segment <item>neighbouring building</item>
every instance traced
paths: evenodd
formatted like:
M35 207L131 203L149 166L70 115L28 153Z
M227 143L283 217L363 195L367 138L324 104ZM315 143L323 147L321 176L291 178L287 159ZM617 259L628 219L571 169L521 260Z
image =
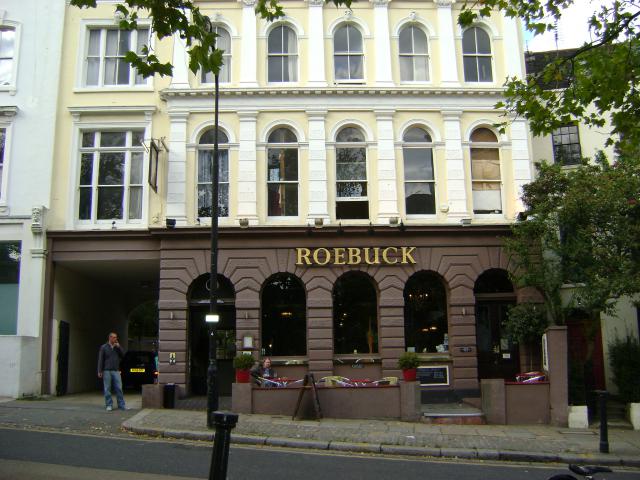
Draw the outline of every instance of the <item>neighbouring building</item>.
M520 188L531 180L531 149L526 121L516 119L502 135L493 126L503 118L493 105L500 100L504 78L525 75L521 33L518 21L496 14L464 30L456 24L461 5L451 1L360 1L347 11L317 0L283 2L287 16L272 24L255 17L253 0L197 2L216 27L226 63L220 75L219 307L221 318L217 333L221 394L230 392L233 355L244 349L272 358L279 373L293 377L311 371L318 378L328 375L377 378L400 373L395 361L405 349L416 351L436 375L422 377L426 401L466 398L479 405L481 378L513 378L520 368L520 351L500 331L507 307L523 298L507 278L508 260L501 243L520 209ZM183 394L203 394L208 353L205 320L208 302L211 204L210 167L213 145L213 77L188 71L185 44L180 38L154 39L144 18L135 31L119 31L111 2L99 2L97 9L66 8L53 181L48 237L49 269L43 325L44 391L63 393L95 388L95 352L111 329L133 342L128 327L131 312L141 304L158 302L158 345L160 383L175 382ZM142 78L123 61L123 53L150 42L155 54L174 64L173 78Z
M18 2L4 2L0 7L0 396L16 397L41 393L41 375L42 327L46 257L45 234L50 199L56 106L61 55L63 22L65 7L63 2L41 2L34 0L26 0Z

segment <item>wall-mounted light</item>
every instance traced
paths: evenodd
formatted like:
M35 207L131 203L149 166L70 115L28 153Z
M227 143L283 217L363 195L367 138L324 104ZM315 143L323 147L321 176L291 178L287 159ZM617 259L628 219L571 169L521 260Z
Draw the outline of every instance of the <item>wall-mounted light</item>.
M320 228L322 227L324 223L324 219L322 218L315 218L314 220L314 224L316 228Z
M467 226L471 225L472 219L470 218L464 218L460 219L461 226Z
M246 218L241 218L238 220L241 228L248 228L249 224L249 220Z
M390 217L389 220L389 225L392 226L397 226L399 223L399 218L397 217Z
M244 349L248 349L253 347L253 337L250 335L245 335L243 338L243 347Z
M201 220L198 216L198 218L196 218L196 222L199 227L201 224Z
M219 321L219 315L217 314L206 314L205 318L205 322L209 324L216 323L220 322Z
M168 229L171 229L175 228L176 224L176 219L170 218L166 218L165 222Z

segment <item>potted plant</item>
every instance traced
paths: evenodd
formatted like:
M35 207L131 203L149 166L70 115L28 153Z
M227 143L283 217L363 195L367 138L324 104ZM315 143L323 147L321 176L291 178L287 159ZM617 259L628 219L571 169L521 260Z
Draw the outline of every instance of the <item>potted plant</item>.
M251 354L243 353L236 356L233 360L233 365L236 370L236 383L249 383L250 377L250 370L254 364L255 360Z
M418 356L415 352L405 352L398 358L398 364L399 368L403 370L403 377L405 381L416 381L417 375L417 368L420 364L420 360Z

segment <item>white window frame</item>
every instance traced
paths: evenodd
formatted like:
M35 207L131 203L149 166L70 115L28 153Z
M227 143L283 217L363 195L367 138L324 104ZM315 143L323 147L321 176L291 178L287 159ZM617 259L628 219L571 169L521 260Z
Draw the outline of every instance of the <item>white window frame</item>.
M420 24L414 23L409 23L402 26L397 36L398 44L398 63L400 82L404 84L428 84L432 82L431 67L431 46L429 40L429 34ZM427 80L402 80L402 69L400 61L401 57L411 57L412 59L416 57L425 57L427 62L427 69L426 67L427 76ZM415 54L415 43L412 35L413 51L411 54L403 53L400 50L400 37L404 30L412 28L420 30L425 36L427 54ZM413 73L415 79L415 70L414 68Z
M268 220L273 221L278 221L295 220L299 218L301 211L301 205L300 201L301 195L301 182L300 178L301 174L300 150L300 139L299 139L296 131L290 127L285 125L281 125L271 129L270 135L277 130L281 129L287 129L296 137L297 141L288 143L267 143L265 151L265 169L267 177L266 180L266 215ZM296 181L286 181L284 180L270 181L268 177L268 157L270 149L289 149L297 151L298 177ZM268 201L269 191L269 184L296 184L298 188L297 191L297 207L298 215L294 216L288 216L284 215L280 216L269 216L269 205Z
M12 58L12 62L11 77L9 83L5 85L0 85L0 92L5 91L15 95L17 88L17 79L18 65L20 57L21 31L21 24L17 22L6 20L2 21L0 17L0 27L11 29L13 29L15 33L14 48L14 54Z
M360 125L346 124L341 126L336 131L333 144L334 154L334 169L335 179L333 187L335 192L334 199L334 206L333 211L337 221L346 221L354 223L363 222L369 222L371 217L371 202L369 196L370 191L369 143L367 140L367 132ZM364 182L367 188L367 195L355 197L338 197L338 183L343 182L350 182L347 180L339 180L337 171L338 167L338 156L337 151L342 148L349 149L364 148L365 152L365 177ZM368 206L369 219L337 219L337 206L338 202L349 202L352 201L366 201ZM361 142L339 142L337 138L341 131L346 128L357 128L362 134L365 140Z
M17 107L0 107L0 129L5 129L5 135L4 156L2 160L2 169L0 179L0 207L6 207L8 203L8 197L9 177L11 162L13 120L17 111Z
M299 49L300 45L298 33L294 27L286 23L279 23L272 28L268 33L266 37L267 59L265 71L266 71L266 77L267 83L273 85L292 84L296 84L299 82L300 74L300 54ZM269 40L274 31L279 28L288 28L293 32L296 38L296 51L294 54L290 53L271 53L269 50ZM282 80L278 81L269 80L269 59L272 57L279 57L287 59L287 65L292 59L296 62L295 69L295 79L286 81Z
M462 74L465 83L477 85L491 85L495 84L496 78L496 71L494 61L494 52L495 54L494 43L491 34L486 29L479 25L473 25L463 31L461 37L462 66ZM491 53L488 54L474 53L464 53L464 35L469 31L474 28L482 31L488 36ZM490 59L491 69L491 81L483 81L479 79L480 76L477 59L480 57L487 57ZM476 69L478 77L477 81L467 80L465 75L464 62L465 57L472 57L476 59ZM477 35L474 34L475 45L477 50Z
M227 69L228 75L228 80L223 80L221 74L219 77L219 84L227 85L232 83L232 72L231 67L233 58L232 57L232 50L233 38L232 33L226 25L222 24L213 24L216 34L219 29L224 30L227 34L229 38L229 51L224 51L223 56L223 60L224 64L221 69ZM204 86L214 85L215 84L213 73L210 72L206 74L200 71L198 74L200 84ZM211 75L211 82L206 81L206 75Z
M355 22L345 22L338 25L333 32L332 39L331 37L332 45L333 72L334 82L337 84L362 84L366 83L365 45L365 36ZM357 30L361 37L362 45L362 50L359 52L354 52L352 53L350 49L343 52L336 52L335 43L335 36L339 29L345 28L347 27L353 28ZM362 59L362 78L337 78L336 71L336 57L337 55L350 57L359 55Z
M403 193L403 207L406 218L410 219L429 218L433 218L437 216L438 206L437 181L436 154L436 146L433 140L433 134L427 129L420 125L413 125L403 131L403 140L401 144L402 152L402 171ZM433 175L433 180L406 180L405 175L405 163L404 152L405 148L412 149L431 149L431 156ZM406 210L406 183L431 183L434 194L434 212L430 214L408 214ZM428 133L431 138L431 142L404 142L404 134L414 128L418 128L423 130Z
M133 67L129 66L130 70L130 76L128 85L104 85L104 57L106 42L106 34L100 34L100 65L98 77L98 85L86 85L87 65L90 31L98 29L103 31L110 29L118 30L118 24L111 19L102 19L100 20L82 20L80 30L79 28L78 55L76 78L76 91L85 92L97 92L131 90L136 90L153 91L153 76L147 77L143 83L137 84L135 80L137 73ZM151 33L151 23L150 19L140 19L138 22L138 29L148 28ZM135 48L137 45L137 38L138 30L132 31L131 47ZM155 36L150 34L148 45L151 50L155 45Z
M500 138L490 129L496 136L497 142L474 142L469 138L468 144L470 177L471 193L471 210L475 218L491 218L504 217L505 213L504 171L503 158ZM473 166L472 149L493 149L497 150L500 170L500 180L495 180L473 179ZM501 212L497 213L475 213L475 204L473 198L473 186L474 182L491 183L496 183L499 185ZM471 135L476 130L480 128L489 128L481 126L478 126L472 129Z
M202 136L206 134L210 130L212 130L216 127L212 126L204 129L199 133L195 147L196 156L195 163L196 166L195 171L195 214L196 218L199 218L202 224L211 224L211 216L207 217L200 217L198 213L199 206L198 203L198 186L205 183L199 181L198 177L199 163L199 151L211 151L213 155L214 144L200 144L199 142ZM228 215L224 216L219 216L219 221L231 219L231 184L230 180L231 174L231 139L227 131L219 127L219 130L227 136L228 143L223 143L218 145L219 152L223 150L227 152L227 157L228 163L227 167L228 175L227 182L219 181L219 185L226 184L227 186L227 209Z

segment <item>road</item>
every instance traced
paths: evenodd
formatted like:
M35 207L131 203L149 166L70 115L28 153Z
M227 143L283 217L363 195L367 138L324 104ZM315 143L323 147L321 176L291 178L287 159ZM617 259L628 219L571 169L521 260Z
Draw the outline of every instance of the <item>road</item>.
M211 445L197 442L174 441L118 436L99 436L82 434L0 428L0 479L55 480L59 479L128 480L208 478ZM563 466L512 465L451 461L447 462L418 459L390 458L365 455L342 455L310 451L239 447L233 447L230 454L228 479L247 479L274 480L303 478L307 480L344 479L365 479L422 478L433 480L478 480L482 479L545 480L554 474L563 472ZM640 472L619 472L607 476L606 480L640 480Z

